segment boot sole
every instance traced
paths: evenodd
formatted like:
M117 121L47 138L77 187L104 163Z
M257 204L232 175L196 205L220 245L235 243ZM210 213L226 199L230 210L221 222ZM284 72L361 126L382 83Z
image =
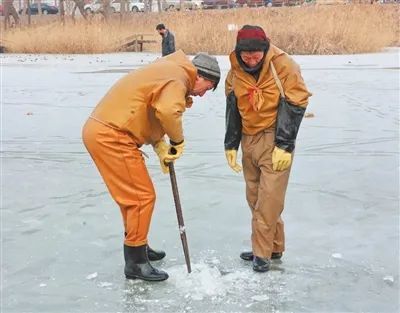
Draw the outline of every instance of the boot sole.
M249 258L247 257L240 256L241 259L245 261L252 261L253 260L253 256Z
M267 268L269 269L258 269L253 267L253 271L261 273L263 273L267 272L271 269Z
M159 279L161 278L147 278L139 276L137 276L125 275L126 279L134 280L136 279L140 279L146 281L155 282L167 280L169 278L168 276L165 278Z
M252 261L253 259L253 255L251 258L240 256L241 259L245 261ZM271 257L271 260L276 261L281 261L282 256L278 257Z
M149 256L149 261L157 261L161 260L165 258L165 256L164 256L160 258L150 258Z

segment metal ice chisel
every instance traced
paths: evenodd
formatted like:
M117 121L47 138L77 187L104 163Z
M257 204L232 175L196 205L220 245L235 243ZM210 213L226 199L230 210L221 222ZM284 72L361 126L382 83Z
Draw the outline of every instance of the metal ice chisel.
M185 259L187 267L188 273L191 273L191 267L189 253L188 244L187 242L186 231L183 218L181 205L179 195L177 184L175 171L173 162L169 162L171 163L168 163L170 177L172 188L176 211L177 215L178 222L180 235L182 243Z

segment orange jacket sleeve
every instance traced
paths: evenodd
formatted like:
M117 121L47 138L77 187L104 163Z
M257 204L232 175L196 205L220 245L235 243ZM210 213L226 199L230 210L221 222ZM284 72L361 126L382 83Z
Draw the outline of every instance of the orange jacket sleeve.
M285 94L287 100L294 105L300 106L304 108L308 105L308 99L312 94L308 91L302 76L299 65L295 62L292 58L285 54L279 56L274 60L274 64L276 68L279 77L282 83Z
M229 94L233 89L233 75L232 70L229 70L229 71L226 78L225 83L225 95L228 96Z
M182 115L185 110L186 96L187 89L183 82L175 80L168 83L162 90L158 98L153 104L155 111L156 118L159 120L165 132L170 139L171 140L178 143L184 141L182 122Z

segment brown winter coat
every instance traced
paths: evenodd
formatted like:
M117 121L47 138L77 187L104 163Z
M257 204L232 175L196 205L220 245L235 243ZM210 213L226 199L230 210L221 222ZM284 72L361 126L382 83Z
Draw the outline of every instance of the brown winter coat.
M283 86L286 98L292 104L306 107L308 103L308 97L311 96L306 87L302 78L299 67L290 56L280 49L273 45L271 45L264 60L264 64L257 82L251 74L246 73L240 66L238 62L234 50L230 55L231 69L228 74L226 81L226 94L233 90L236 97L243 127L242 132L246 135L254 135L265 129L269 128L275 125L276 121L279 96L280 94L270 69L270 62L272 61Z

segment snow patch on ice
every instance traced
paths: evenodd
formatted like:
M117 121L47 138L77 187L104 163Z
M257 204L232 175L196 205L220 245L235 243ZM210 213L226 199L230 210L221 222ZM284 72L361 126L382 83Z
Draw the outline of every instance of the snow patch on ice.
M110 287L114 284L107 282L101 282L97 285L100 287L105 288Z
M46 287L48 285L44 283L42 283L38 286L41 287Z
M343 258L341 253L333 253L332 256L333 258L338 259L342 259Z
M252 296L251 299L257 301L264 301L269 300L269 296L267 295L254 295L256 296Z
M389 275L388 275L384 277L383 280L390 285L392 285L394 282L394 277Z
M93 273L86 276L86 279L90 280L96 278L98 275L98 273L96 272Z

